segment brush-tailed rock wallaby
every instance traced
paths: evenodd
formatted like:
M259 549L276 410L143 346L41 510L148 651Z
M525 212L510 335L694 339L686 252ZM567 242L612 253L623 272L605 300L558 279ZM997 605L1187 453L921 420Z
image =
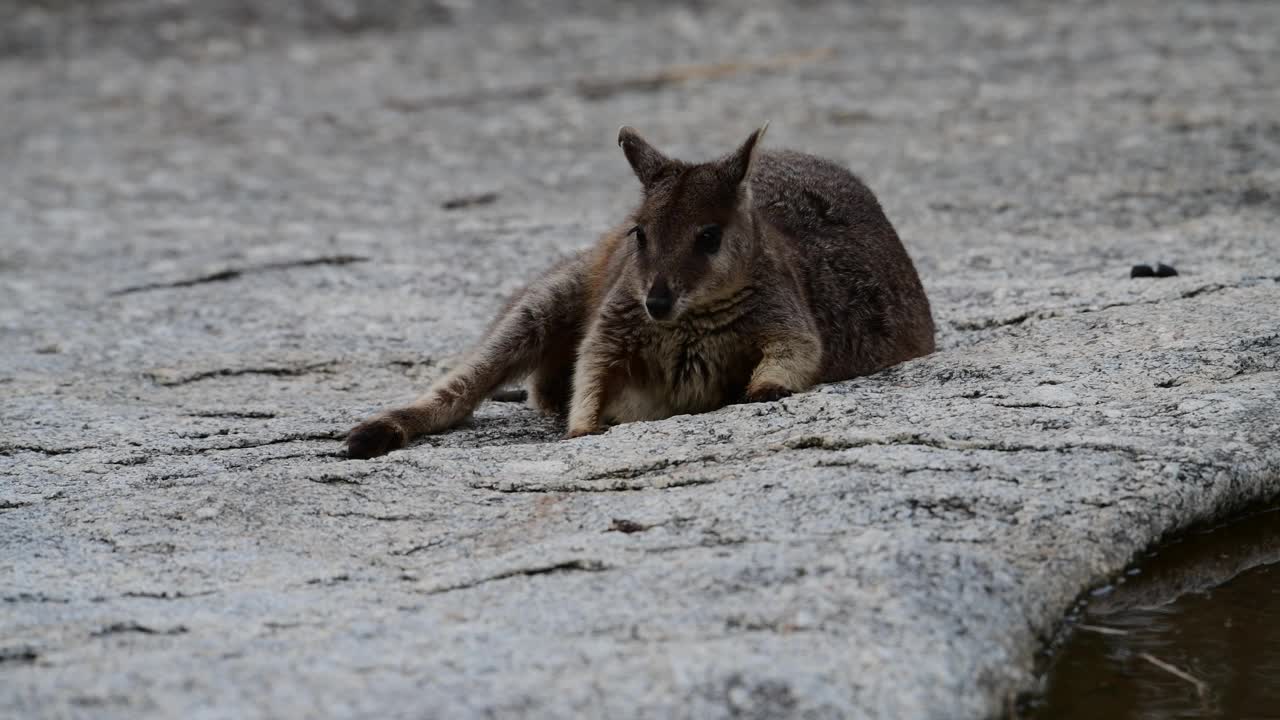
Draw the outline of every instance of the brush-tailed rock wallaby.
M590 248L556 266L509 301L474 350L411 405L381 413L354 428L346 438L349 457L376 457L459 423L503 385L524 380L530 402L541 411L567 416L569 438L598 432L612 424L709 411L734 402L774 401L818 384L867 374L934 351L934 327L929 304L912 262L872 192L848 170L823 159L791 151L762 151L763 127L728 156L698 165L668 158L626 126L617 140L643 188L643 201L627 219Z

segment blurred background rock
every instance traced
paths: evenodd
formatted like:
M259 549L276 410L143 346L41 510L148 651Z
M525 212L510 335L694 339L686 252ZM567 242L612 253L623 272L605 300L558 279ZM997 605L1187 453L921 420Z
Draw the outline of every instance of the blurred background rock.
M517 0L513 2L471 2L460 0L288 0L273 2L254 0L6 0L0 2L0 56L42 57L110 48L145 57L187 53L210 42L223 48L248 47L271 43L299 34L336 36L409 30L423 27L575 14L623 16L659 6L679 4L696 10L703 2L615 0L611 2L589 2L585 0Z

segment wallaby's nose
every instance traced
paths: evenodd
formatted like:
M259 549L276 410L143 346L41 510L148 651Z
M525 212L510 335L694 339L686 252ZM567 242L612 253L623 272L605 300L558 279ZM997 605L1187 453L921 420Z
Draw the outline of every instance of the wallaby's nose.
M673 303L673 297L670 287L665 279L659 279L652 286L646 299L645 306L648 313L655 321L664 319L670 314Z

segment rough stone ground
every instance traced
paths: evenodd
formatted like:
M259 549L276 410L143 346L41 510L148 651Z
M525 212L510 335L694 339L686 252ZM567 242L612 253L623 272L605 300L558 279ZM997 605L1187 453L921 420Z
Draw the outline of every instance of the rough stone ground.
M391 19L334 23L313 27L315 2L245 29L231 0L204 14L170 4L118 1L96 16L76 2L52 12L9 2L0 93L0 717L191 717L979 717L1003 714L1016 694L1034 687L1033 660L1075 598L1159 537L1280 491L1280 33L1280 3L896 3L862 8L819 3L524 5L509 10L453 3ZM516 404L487 404L469 426L372 462L345 461L336 437L369 412L406 399L454 362L510 290L620 217L638 191L612 139L626 122L684 158L718 155L767 118L771 141L845 160L877 191L919 265L940 325L941 350L930 358L779 402L617 428L600 437L560 442L561 428ZM1177 279L1128 280L1129 265L1156 258L1177 266ZM493 193L490 203L449 201Z

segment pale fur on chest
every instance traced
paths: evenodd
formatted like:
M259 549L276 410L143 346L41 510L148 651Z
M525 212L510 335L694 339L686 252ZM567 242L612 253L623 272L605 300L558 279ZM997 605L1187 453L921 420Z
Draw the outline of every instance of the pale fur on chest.
M745 387L759 354L751 338L738 321L746 308L740 304L730 312L695 318L671 327L651 326L635 335L633 371L625 375L620 386L607 402L602 415L607 423L616 423L661 419L675 415L698 413L716 409L738 399L733 396Z

